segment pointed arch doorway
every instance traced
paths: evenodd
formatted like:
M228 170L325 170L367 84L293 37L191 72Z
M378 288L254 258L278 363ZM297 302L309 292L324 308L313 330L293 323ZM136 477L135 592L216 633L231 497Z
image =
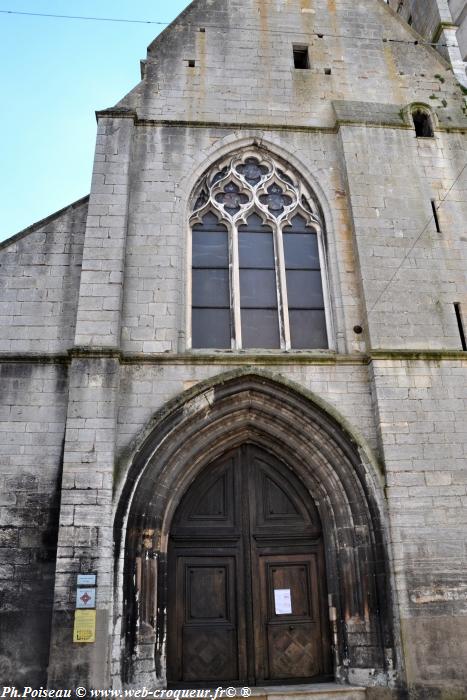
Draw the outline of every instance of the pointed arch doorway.
M324 678L331 673L330 646L327 613L327 593L321 522L317 509L303 484L285 465L262 448L247 443L217 459L201 472L187 490L176 511L170 533L168 559L168 681L172 684L244 683L250 685L275 682L307 682Z

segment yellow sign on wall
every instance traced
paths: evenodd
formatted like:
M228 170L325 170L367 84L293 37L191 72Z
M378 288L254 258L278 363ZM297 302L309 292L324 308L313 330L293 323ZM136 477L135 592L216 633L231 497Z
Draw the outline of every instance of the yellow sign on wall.
M94 643L96 635L96 610L86 610L75 610L73 637L73 642L78 643Z

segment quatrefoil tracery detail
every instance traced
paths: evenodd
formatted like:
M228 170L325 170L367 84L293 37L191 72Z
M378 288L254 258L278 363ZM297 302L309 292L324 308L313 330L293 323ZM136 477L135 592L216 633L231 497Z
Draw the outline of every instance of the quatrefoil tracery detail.
M239 186L230 180L223 188L223 191L215 196L215 200L224 207L225 211L232 215L234 215L241 210L242 206L249 202L250 200L249 196L241 192Z
M284 191L278 184L274 183L267 187L267 194L259 195L259 200L263 205L267 207L269 211L273 216L277 217L284 212L285 208L291 205L293 201L291 197L284 193Z
M248 217L255 211L265 223L287 225L296 214L301 214L309 225L316 229L320 227L320 217L312 195L298 176L284 163L280 163L258 148L251 148L231 155L215 165L202 180L195 193L191 223L201 222L203 217L209 210L215 211L222 222L233 224L246 223Z

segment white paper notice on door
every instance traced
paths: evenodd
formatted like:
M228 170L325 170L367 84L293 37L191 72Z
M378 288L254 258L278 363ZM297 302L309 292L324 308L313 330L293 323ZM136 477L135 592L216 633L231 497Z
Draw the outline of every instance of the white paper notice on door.
M275 607L275 611L276 615L281 615L292 614L291 589L274 589Z

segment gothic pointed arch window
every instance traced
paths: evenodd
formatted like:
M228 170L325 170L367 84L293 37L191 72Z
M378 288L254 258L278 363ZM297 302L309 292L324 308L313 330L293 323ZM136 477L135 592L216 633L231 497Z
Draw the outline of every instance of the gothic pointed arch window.
M327 349L331 336L322 221L313 196L297 174L287 165L257 149L249 149L230 156L219 162L205 175L195 191L191 219L191 314L189 318L189 346L194 349L283 349Z

